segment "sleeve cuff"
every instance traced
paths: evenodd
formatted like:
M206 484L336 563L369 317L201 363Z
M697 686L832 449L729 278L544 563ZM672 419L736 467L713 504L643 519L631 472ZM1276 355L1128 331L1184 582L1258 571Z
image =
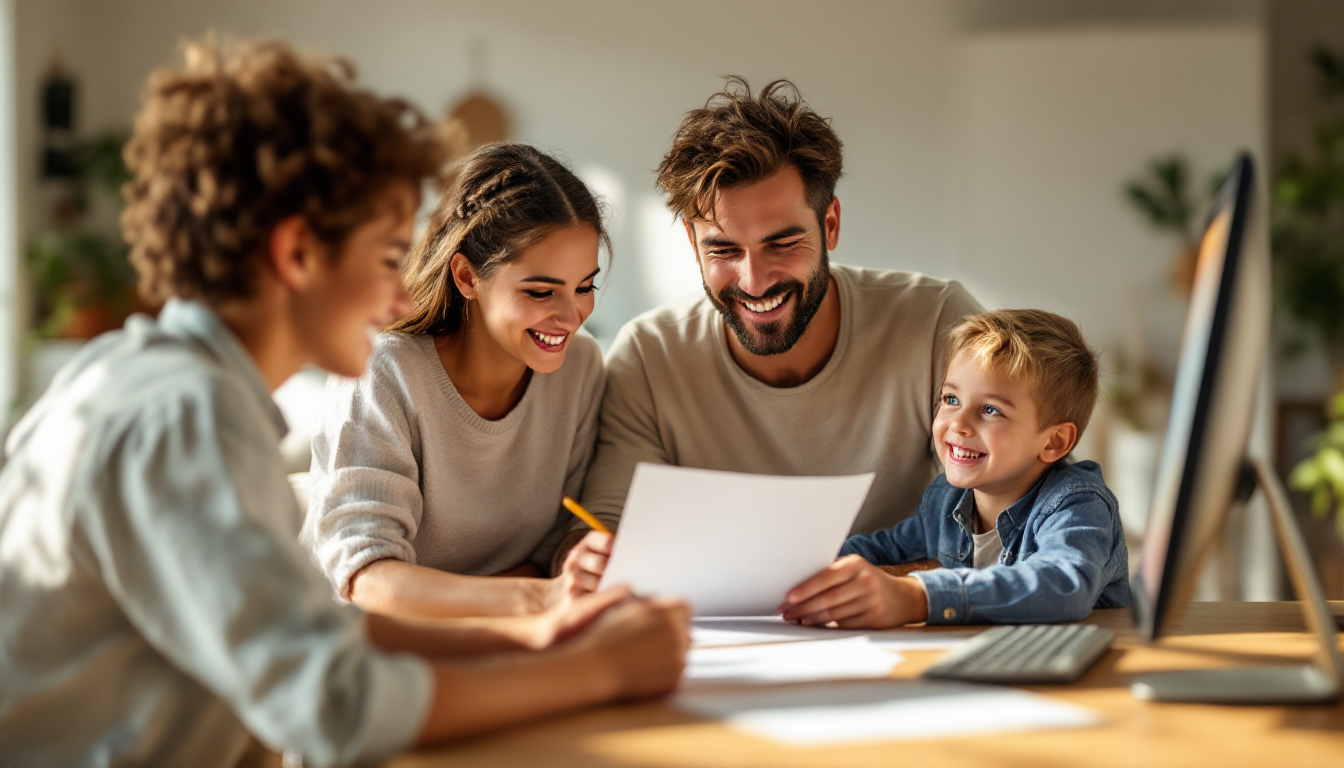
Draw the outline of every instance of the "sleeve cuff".
M377 653L372 659L367 700L367 738L363 749L356 762L378 764L411 748L427 717L433 691L433 675L430 663L414 655Z
M928 613L927 624L965 624L968 619L968 596L964 584L954 568L940 568L935 570L917 571L909 574L923 583L928 601Z
M388 543L384 543L366 547L340 557L331 569L331 577L339 599L346 602L350 602L351 582L354 576L365 567L379 560L392 559L415 564L415 554L413 549Z

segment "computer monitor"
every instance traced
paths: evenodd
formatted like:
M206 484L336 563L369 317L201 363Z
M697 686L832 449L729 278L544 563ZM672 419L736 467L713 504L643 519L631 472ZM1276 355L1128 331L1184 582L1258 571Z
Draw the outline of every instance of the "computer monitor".
M1258 485L1265 493L1294 586L1305 607L1309 626L1322 639L1318 667L1283 667L1172 672L1143 679L1135 684L1135 695L1151 699L1244 702L1322 701L1338 697L1344 676L1331 617L1309 563L1280 482L1265 462L1247 459L1248 436L1268 344L1271 309L1271 274L1262 213L1254 203L1256 182L1252 158L1241 153L1218 194L1201 241L1190 308L1185 325L1170 414L1138 569L1133 581L1135 623L1143 637L1151 642L1170 632L1190 600L1202 566L1211 547L1225 527L1235 504L1246 501Z

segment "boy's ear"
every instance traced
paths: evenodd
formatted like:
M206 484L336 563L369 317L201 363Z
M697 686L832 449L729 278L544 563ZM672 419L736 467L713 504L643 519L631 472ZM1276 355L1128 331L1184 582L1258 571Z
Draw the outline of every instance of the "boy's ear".
M1037 455L1042 463L1051 464L1067 456L1077 443L1078 437L1078 430L1076 424L1069 422L1049 426L1045 431L1047 442Z
M449 270L458 290L467 300L474 300L478 298L479 292L479 281L470 263L461 252L453 254L450 261Z
M268 244L268 261L275 275L285 287L297 290L306 287L311 280L320 256L318 252L321 248L304 218L299 215L292 215L279 221L271 231Z

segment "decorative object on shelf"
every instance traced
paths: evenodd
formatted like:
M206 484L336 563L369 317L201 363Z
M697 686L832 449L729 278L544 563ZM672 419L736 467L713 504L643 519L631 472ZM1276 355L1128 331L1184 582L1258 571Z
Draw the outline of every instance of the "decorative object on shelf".
M1276 300L1282 315L1292 322L1297 333L1289 338L1282 351L1295 355L1318 343L1326 354L1331 377L1330 393L1344 392L1344 56L1319 48L1310 55L1319 80L1325 110L1314 131L1314 147L1309 157L1296 152L1290 153L1274 179L1271 202L1271 230Z
M1324 430L1311 438L1312 453L1296 465L1289 476L1289 483L1292 488L1310 494L1313 512L1319 519L1333 514L1338 528L1344 535L1344 514L1340 511L1344 503L1344 392L1333 396L1327 409L1328 421Z
M488 60L488 50L485 41L477 39L469 45L469 60L470 80L473 84L466 95L460 99L449 109L441 130L450 163L455 162L482 144L509 139L511 131L511 121L506 110L497 98L490 93L484 84Z
M1202 221L1196 218L1197 212L1211 201L1225 178L1225 172L1211 176L1205 200L1198 204L1192 201L1188 187L1191 175L1187 160L1179 153L1150 162L1147 177L1127 183L1124 188L1126 196L1155 229L1176 235L1179 240L1179 251L1169 274L1172 285L1183 296L1188 296L1193 285Z

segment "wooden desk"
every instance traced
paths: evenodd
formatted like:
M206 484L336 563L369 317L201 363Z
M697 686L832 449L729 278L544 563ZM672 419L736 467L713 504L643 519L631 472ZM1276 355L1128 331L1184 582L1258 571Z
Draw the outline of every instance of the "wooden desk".
M543 766L674 768L689 766L865 767L903 764L944 768L993 765L1062 768L1081 765L1132 768L1140 766L1344 766L1344 706L1244 707L1145 703L1132 698L1127 687L1137 674L1158 670L1271 663L1305 658L1312 649L1296 603L1196 603L1174 635L1149 648L1135 637L1128 610L1096 610L1088 621L1117 630L1117 644L1077 685L1031 689L1045 695L1081 705L1101 714L1107 723L1098 728L812 748L790 747L739 733L725 726L678 712L664 702L605 707L511 729L434 751L409 755L389 764L398 768L428 768L432 766ZM908 652L891 677L904 680L918 676L941 652ZM939 627L907 631L937 632Z

